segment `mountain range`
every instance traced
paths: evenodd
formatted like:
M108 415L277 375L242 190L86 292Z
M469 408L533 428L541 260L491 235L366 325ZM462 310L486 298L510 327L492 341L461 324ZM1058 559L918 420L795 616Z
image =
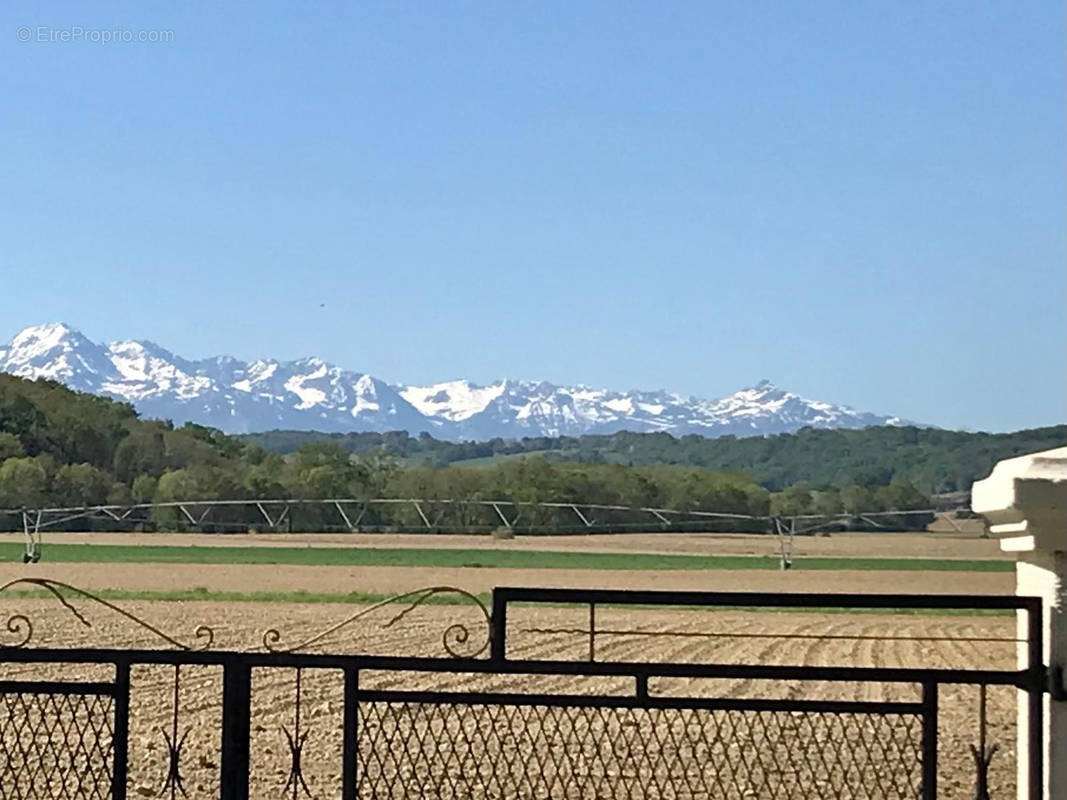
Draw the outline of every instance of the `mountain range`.
M330 432L406 430L414 435L425 431L439 439L466 440L612 433L623 430L713 437L725 435L754 436L792 432L802 428L852 428L909 423L899 418L858 411L846 406L807 399L763 381L721 399L701 399L664 391L619 391L505 379L482 387L462 379L424 386L390 384L368 374L346 370L313 357L284 361L270 359L247 362L226 356L189 361L148 340L96 343L64 323L51 323L22 329L0 352L0 371L31 379L50 378L77 390L110 397L132 404L143 416L200 423L234 434L282 429Z

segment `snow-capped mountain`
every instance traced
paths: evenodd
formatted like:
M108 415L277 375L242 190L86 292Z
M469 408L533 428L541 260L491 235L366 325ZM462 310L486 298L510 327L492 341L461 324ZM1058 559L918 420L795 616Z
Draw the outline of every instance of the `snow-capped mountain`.
M844 406L806 399L765 381L718 400L697 399L663 391L615 391L507 379L484 387L460 380L424 386L393 386L367 374L344 370L313 357L291 361L263 360L245 362L226 356L190 362L149 341L125 341L99 345L67 325L55 323L26 328L0 349L0 371L24 377L55 379L77 390L108 396L131 403L145 416L200 423L236 433L278 429L317 430L327 432L405 430L415 435L425 430L438 438L479 440L496 437L663 431L676 435L763 435L795 431L803 427L848 428L905 423L897 418L859 412Z
M480 440L496 437L579 435L622 431L645 432L665 431L679 436L692 433L710 437L725 435L747 436L791 432L803 427L848 428L904 423L898 418L859 412L844 406L806 399L764 381L719 400L703 400L662 391L634 391L624 392L507 380L483 387L460 380L423 387L402 387L399 394L427 417L452 426L454 438Z
M6 347L0 348L0 371L28 378L51 378L76 389L129 402L144 416L171 419L178 423L191 421L237 433L283 428L333 432L395 430L436 432L442 423L428 419L401 397L396 389L370 375L345 371L314 357L292 361L259 360L247 363L226 356L194 361L186 360L149 341L124 341L104 345L94 343L67 325L56 323L27 328L16 335Z

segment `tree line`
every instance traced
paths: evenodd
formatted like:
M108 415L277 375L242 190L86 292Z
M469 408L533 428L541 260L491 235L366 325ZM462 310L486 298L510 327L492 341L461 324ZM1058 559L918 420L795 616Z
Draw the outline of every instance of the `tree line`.
M745 474L775 493L798 483L844 489L855 486L877 488L906 481L927 495L968 491L974 481L987 476L997 460L1060 446L1067 442L1067 424L1000 434L963 432L911 426L877 426L856 430L828 430L804 429L796 433L761 437L722 437L710 439L694 435L676 437L666 433L621 433L572 437L533 437L511 440L497 438L479 442L451 442L438 440L425 433L414 437L404 432L327 434L299 431L270 431L240 437L279 454L292 453L305 442L319 440L331 441L353 454L382 449L408 464L456 465L471 462L497 461L510 457L539 454L555 463L615 463L630 466L665 464Z
M293 448L279 448L273 435L234 437L204 426L139 418L130 405L71 390L55 382L0 375L0 507L9 509L204 500L352 498L421 498L431 502L453 500L451 505L440 504L437 517L454 526L492 523L471 501L502 500L517 504L525 525L552 524L553 511L534 507L538 502L580 503L706 511L757 516L929 508L929 498L898 474L881 483L837 485L829 481L800 481L781 487L766 484L744 470L712 468L702 464L659 463L646 456L625 463L599 455L586 459L554 460L534 450L513 452L509 457L484 466L466 466L412 457L412 453L462 446L404 434L357 434L347 437L301 436ZM399 505L392 512L375 511L381 525L417 523L413 508ZM163 527L181 523L174 511L162 511L155 521ZM615 450L647 437L611 436ZM304 509L301 528L326 524ZM578 452L592 454L588 443L578 442Z

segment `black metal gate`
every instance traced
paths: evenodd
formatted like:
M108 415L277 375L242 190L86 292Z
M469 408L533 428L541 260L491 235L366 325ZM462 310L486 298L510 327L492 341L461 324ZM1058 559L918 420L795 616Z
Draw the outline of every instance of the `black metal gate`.
M115 678L103 682L0 681L0 798L126 798L129 791L130 670L153 668L174 676L153 689L153 702L173 705L173 728L160 731L166 742L165 764L154 787L137 787L140 796L190 797L182 772L190 758L179 723L178 689L188 669L221 670L218 785L201 789L224 800L266 796L250 784L256 727L254 672L286 670L294 676L295 716L285 730L288 772L268 796L315 797L304 777L309 763L304 682L319 675L337 683L341 698L336 751L315 756L334 765L341 798L825 798L935 798L939 796L939 695L944 686L966 684L980 690L981 707L974 721L975 795L983 798L990 749L985 740L986 688L1007 687L1025 692L1029 711L1024 779L1032 797L1040 797L1042 766L1042 702L1046 673L1042 658L1040 601L1032 598L890 595L814 595L560 590L497 588L485 613L486 637L480 652L469 626L452 625L445 634L446 658L306 652L323 639L319 634L292 648L280 648L278 632L267 631L261 651L194 649L71 649L28 647L33 630L26 615L12 615L7 628L25 639L0 651L0 663L69 668L103 665ZM924 667L812 666L765 663L692 663L598 658L606 637L672 635L671 631L619 631L598 624L598 615L625 607L672 609L800 609L1022 612L1029 665L1015 671ZM741 697L657 688L725 680L787 684L908 685L915 696L904 700L841 700L772 696L754 688ZM580 659L548 660L514 647L508 619L541 607L580 609L585 621L580 628L526 631L577 636L584 642ZM485 683L527 676L563 686L559 690L462 686L461 676ZM608 681L611 690L578 691L586 681ZM445 586L408 594L416 606ZM458 653L458 644L468 644L475 655Z
M0 681L0 717L3 734L0 738L0 797L99 798L122 796L126 780L127 707L129 670L119 667L117 681L110 683Z

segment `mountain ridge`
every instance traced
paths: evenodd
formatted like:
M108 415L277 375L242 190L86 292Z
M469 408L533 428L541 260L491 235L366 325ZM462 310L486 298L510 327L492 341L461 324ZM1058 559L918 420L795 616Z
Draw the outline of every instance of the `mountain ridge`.
M461 379L425 385L390 384L367 373L346 370L313 356L287 361L264 358L246 362L226 355L190 361L149 340L125 340L101 345L63 322L25 328L0 349L0 371L28 378L50 378L73 388L131 403L142 415L208 425L232 434L282 429L346 432L404 430L414 434L426 432L440 439L461 440L660 431L678 435L695 434L711 438L724 435L755 436L792 432L804 427L841 428L910 424L901 418L859 411L843 405L804 398L764 380L724 398L705 399L664 391L594 389L584 385L562 386L548 382L505 379L484 386Z

